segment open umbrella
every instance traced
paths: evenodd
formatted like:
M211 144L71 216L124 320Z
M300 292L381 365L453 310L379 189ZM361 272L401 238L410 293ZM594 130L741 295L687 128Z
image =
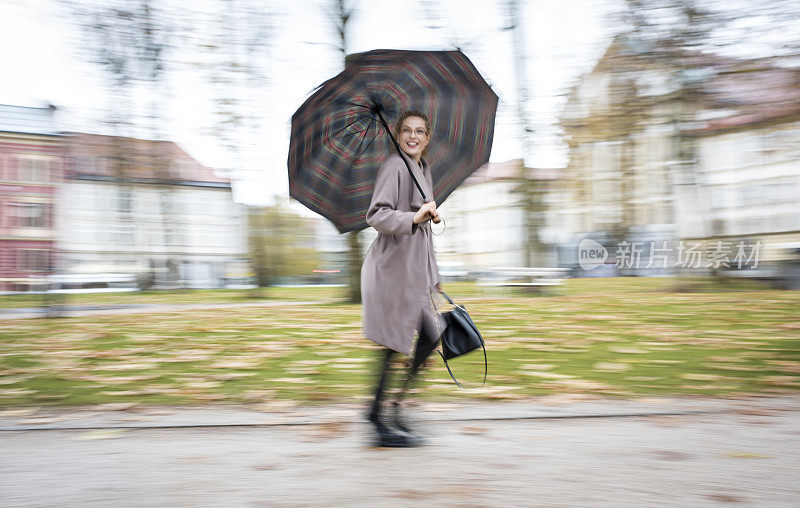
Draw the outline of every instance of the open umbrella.
M288 162L290 195L312 210L329 219L341 233L367 228L365 216L370 202L377 171L393 150L400 150L389 127L406 111L415 110L425 113L431 122L430 149L426 157L432 167L433 191L439 205L469 175L488 160L491 149L498 98L467 57L460 51L421 51L376 50L347 56L345 71L320 85L293 115ZM422 193L426 201L434 198Z

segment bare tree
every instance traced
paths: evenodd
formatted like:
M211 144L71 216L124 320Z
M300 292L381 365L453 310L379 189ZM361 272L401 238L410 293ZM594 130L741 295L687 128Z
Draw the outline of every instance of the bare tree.
M283 277L307 277L319 265L319 255L313 244L314 233L312 222L288 210L282 203L266 207L249 207L248 213L250 254L258 286L263 287L274 285Z
M99 66L107 80L109 92L109 126L119 146L114 148L110 165L120 186L119 198L129 197L130 170L135 166L133 145L122 137L145 131L148 138L159 140L165 136L170 93L168 74L183 67L186 62L194 63L194 69L206 77L213 90L212 109L215 121L212 132L235 161L235 167L246 168L244 153L251 147L264 110L255 100L261 95L266 81L266 50L269 44L269 9L258 0L218 0L188 6L171 0L64 0L85 35L82 41L82 51ZM176 252L178 227L174 188L176 164L161 143L148 143L147 154L139 154L139 166L146 159L157 189L164 244L168 253L166 263L169 281L176 282L178 278ZM119 206L119 221L130 221L130 207Z
M263 114L258 100L262 95L268 79L266 58L270 47L273 30L270 19L270 12L263 2L256 0L215 0L205 14L204 25L207 29L201 32L196 42L204 58L199 65L213 91L212 110L214 118L213 133L221 142L224 148L242 165L246 164L242 159L243 153L247 151L251 133L256 132L261 124Z
M213 124L210 128L211 135L220 141L222 147L236 164L226 170L227 176L235 180L237 175L254 169L250 156L260 141L258 135L266 112L262 101L268 81L267 63L273 30L270 7L260 0L213 0L200 15L202 30L195 35L193 47L199 50L198 60L194 63L212 89L212 104ZM282 241L279 236L266 234L265 215L250 207L248 214L248 239L250 243L251 263L259 288L274 283L274 274L282 258Z
M536 180L531 168L527 166L525 158L533 151L535 132L528 109L531 98L529 90L530 84L528 73L529 64L526 57L523 19L520 2L516 0L505 0L505 6L507 25L505 29L511 32L517 95L516 105L523 149L523 165L519 183L514 190L520 197L520 206L523 217L523 265L528 266L544 263L543 254L544 246L540 240L539 233L542 226L545 209L544 197L547 189L543 182Z
M361 237L360 232L349 232L347 236L348 253L347 258L347 273L348 287L347 300L351 303L361 303L361 266L363 261ZM354 8L347 5L347 0L334 0L330 13L330 17L333 23L338 39L338 48L344 65L348 50L348 34L349 24L354 14Z
M133 205L132 173L138 166L147 165L161 197L161 218L165 232L165 244L169 247L172 237L169 231L173 224L164 200L169 200L169 170L171 165L157 149L157 143L147 144L148 152L143 154L131 137L158 139L163 135L165 122L164 103L166 83L165 76L167 57L172 48L171 39L174 30L173 19L166 3L153 0L137 0L133 1L63 0L83 35L79 51L98 66L105 78L108 102L106 123L112 135L110 146L98 147L97 159L111 174L117 186L115 213L118 228L114 236L119 244L117 251L123 253L137 252L141 243L132 238L136 229ZM147 105L141 108L142 97Z

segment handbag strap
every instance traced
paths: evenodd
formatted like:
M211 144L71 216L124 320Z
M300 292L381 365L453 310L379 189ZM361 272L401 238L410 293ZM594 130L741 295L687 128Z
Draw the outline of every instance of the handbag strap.
M482 350L483 348L484 362L484 376L483 381L481 387L485 386L488 370L488 362L485 345L485 341L483 339L480 335ZM447 369L449 374L453 380L458 386L462 388L466 388L455 378L453 373L446 358L443 356L442 352L437 349L436 351L442 359ZM452 306L457 306L449 296L445 293L441 292Z
M445 359L442 353L437 349L437 353L439 354L443 361L447 369L449 374L453 380L458 386L462 388L467 388L459 382L455 377L448 363L447 359ZM481 387L485 386L488 368L488 364L485 347L482 340L482 344L483 350L485 367L484 374L484 378Z

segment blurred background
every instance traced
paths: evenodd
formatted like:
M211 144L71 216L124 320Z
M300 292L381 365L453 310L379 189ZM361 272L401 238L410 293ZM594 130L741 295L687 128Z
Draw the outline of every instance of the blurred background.
M5 294L193 288L240 288L286 284L350 284L349 300L357 302L357 267L375 232L366 231L348 241L324 220L289 200L285 163L291 114L317 84L342 69L344 54L378 48L463 49L501 98L491 160L442 206L448 229L435 240L444 276L449 279L532 282L531 277L705 275L759 279L778 287L799 289L800 215L800 47L800 8L794 1L526 1L416 2L309 0L288 3L245 0L174 1L4 0L0 5L0 66L4 73L0 93L0 289ZM581 242L590 239L607 252L602 263L587 268Z
M321 504L353 504L340 492L373 493L388 473L394 486L440 491L442 503L483 503L486 486L511 494L488 505L507 506L552 494L552 506L674 505L751 501L759 506L797 506L796 412L800 370L800 1L780 0L0 0L0 428L107 428L81 434L4 432L9 458L0 468L0 489L12 505L47 505L65 498L80 504L162 504L189 490L203 506L245 491L255 506L295 502L317 487ZM468 308L487 343L490 373L482 388L483 356L467 355L452 362L456 376L473 389L457 390L440 362L427 369L419 393L434 415L468 399L477 406L462 423L431 423L443 439L415 456L360 455L355 441L335 441L364 416L376 347L361 334L360 267L375 231L344 235L288 197L287 161L291 115L319 84L343 70L345 55L380 48L464 51L500 97L491 162L478 170L440 207L447 228L433 239L445 291ZM505 423L512 411L588 401L590 413L631 413L626 397L664 412L661 401L709 401L732 409L734 401L770 401L778 412L748 405L691 420L668 417ZM300 421L300 426L239 435L241 447L228 452L233 430L122 435L122 429L152 421L185 422L190 425ZM431 459L449 462L441 471L457 472L430 487ZM248 404L245 409L296 417L244 416L218 403ZM351 411L326 413L311 405L332 402ZM426 497L422 491L404 490L405 505ZM476 401L517 401L520 405L479 406ZM244 464L238 473L222 474L233 460ZM417 470L427 475L421 483L404 479Z

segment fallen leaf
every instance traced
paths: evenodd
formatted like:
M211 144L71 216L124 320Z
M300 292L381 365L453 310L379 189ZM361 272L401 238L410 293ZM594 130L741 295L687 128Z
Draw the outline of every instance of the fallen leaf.
M732 495L726 494L709 494L704 496L717 501L729 503L740 503L745 501L744 499Z
M622 363L604 362L598 362L594 364L593 369L597 371L606 372L619 372L627 370L630 368L630 365Z
M484 434L487 432L487 428L483 427L469 426L464 426L459 429L459 433L470 435L475 435Z
M654 450L653 453L657 458L665 460L669 460L674 461L691 459L691 455L687 454L683 452L671 450Z
M84 433L72 438L72 440L79 441L93 440L106 439L112 439L121 437L126 431L126 429L107 429L103 430L97 430Z
M755 453L747 452L732 452L725 454L729 457L734 458L759 459L772 458L774 457Z

